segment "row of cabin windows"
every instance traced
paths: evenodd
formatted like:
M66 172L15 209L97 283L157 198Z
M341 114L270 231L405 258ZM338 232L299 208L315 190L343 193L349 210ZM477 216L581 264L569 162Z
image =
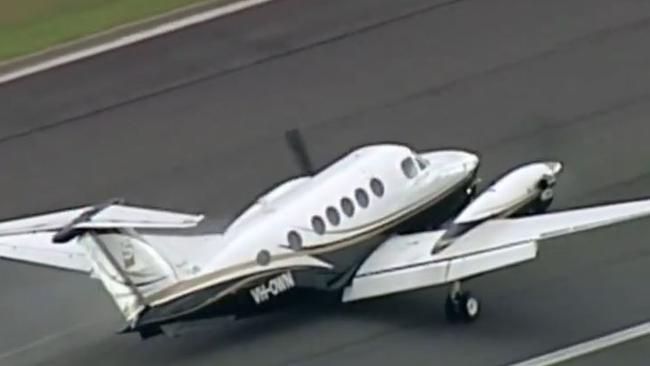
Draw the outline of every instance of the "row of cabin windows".
M332 226L338 226L341 222L341 216L338 209L333 206L328 206L325 211L325 216L328 222ZM358 206L365 209L369 206L370 200L369 196L364 188L359 188L354 191L354 198ZM343 197L340 201L340 209L346 217L352 217L356 210L354 201L347 197ZM376 198L380 198L384 196L385 192L385 187L382 181L377 178L370 179L370 190ZM294 250L299 250L302 246L302 238L298 232L292 230L287 233L287 239L289 247ZM320 235L324 234L326 230L326 223L322 216L316 215L311 218L311 224L313 231Z

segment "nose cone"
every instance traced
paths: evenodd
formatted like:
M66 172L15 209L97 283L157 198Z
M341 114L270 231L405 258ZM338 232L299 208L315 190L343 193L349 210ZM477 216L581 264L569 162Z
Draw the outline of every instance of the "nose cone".
M473 173L478 167L480 159L476 154L466 151L462 150L445 150L431 153L433 160L439 162L444 165L462 166L464 172L469 173Z
M447 165L462 166L464 171L469 172L475 171L479 164L480 159L476 154L462 150L443 150L441 151L436 151L420 154L426 159L434 165L443 166Z
M551 161L546 163L547 166L551 171L553 175L557 175L562 172L563 168L563 164L561 162L557 161Z
M457 151L459 158L463 163L465 167L466 171L473 171L477 169L480 161L480 158L475 154L470 152L462 151Z

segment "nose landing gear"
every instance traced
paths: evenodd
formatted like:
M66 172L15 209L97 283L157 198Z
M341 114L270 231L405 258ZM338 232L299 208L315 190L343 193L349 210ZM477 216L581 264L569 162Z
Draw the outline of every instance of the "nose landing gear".
M465 322L471 322L477 320L480 314L480 301L468 291L463 291L460 282L454 282L450 292L445 302L445 313L448 321L452 322L456 322L460 321Z
M467 187L465 192L470 202L478 196L478 187L482 180L479 178L475 178L469 186Z

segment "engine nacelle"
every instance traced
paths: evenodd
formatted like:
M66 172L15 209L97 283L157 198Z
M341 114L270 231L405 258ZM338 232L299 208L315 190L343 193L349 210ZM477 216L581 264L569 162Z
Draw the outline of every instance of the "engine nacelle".
M518 168L508 173L487 189L466 207L457 217L454 221L455 224L483 221L490 218L499 217L507 217L517 213L536 201L550 201L553 197L552 189L556 182L557 177L562 169L562 164L558 162L544 162L529 164Z
M528 164L513 170L501 178L483 192L458 215L441 239L435 246L434 252L444 249L456 238L488 219L499 218L542 212L548 208L553 198L553 190L557 177L562 170L562 163L552 161L550 162L541 162Z

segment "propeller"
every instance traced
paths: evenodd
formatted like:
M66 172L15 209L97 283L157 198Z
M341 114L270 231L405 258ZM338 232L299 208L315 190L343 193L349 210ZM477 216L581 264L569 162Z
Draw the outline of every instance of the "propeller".
M288 146L294 156L297 164L301 171L305 175L314 175L315 171L313 165L306 148L302 135L298 129L293 129L286 131L285 136Z

